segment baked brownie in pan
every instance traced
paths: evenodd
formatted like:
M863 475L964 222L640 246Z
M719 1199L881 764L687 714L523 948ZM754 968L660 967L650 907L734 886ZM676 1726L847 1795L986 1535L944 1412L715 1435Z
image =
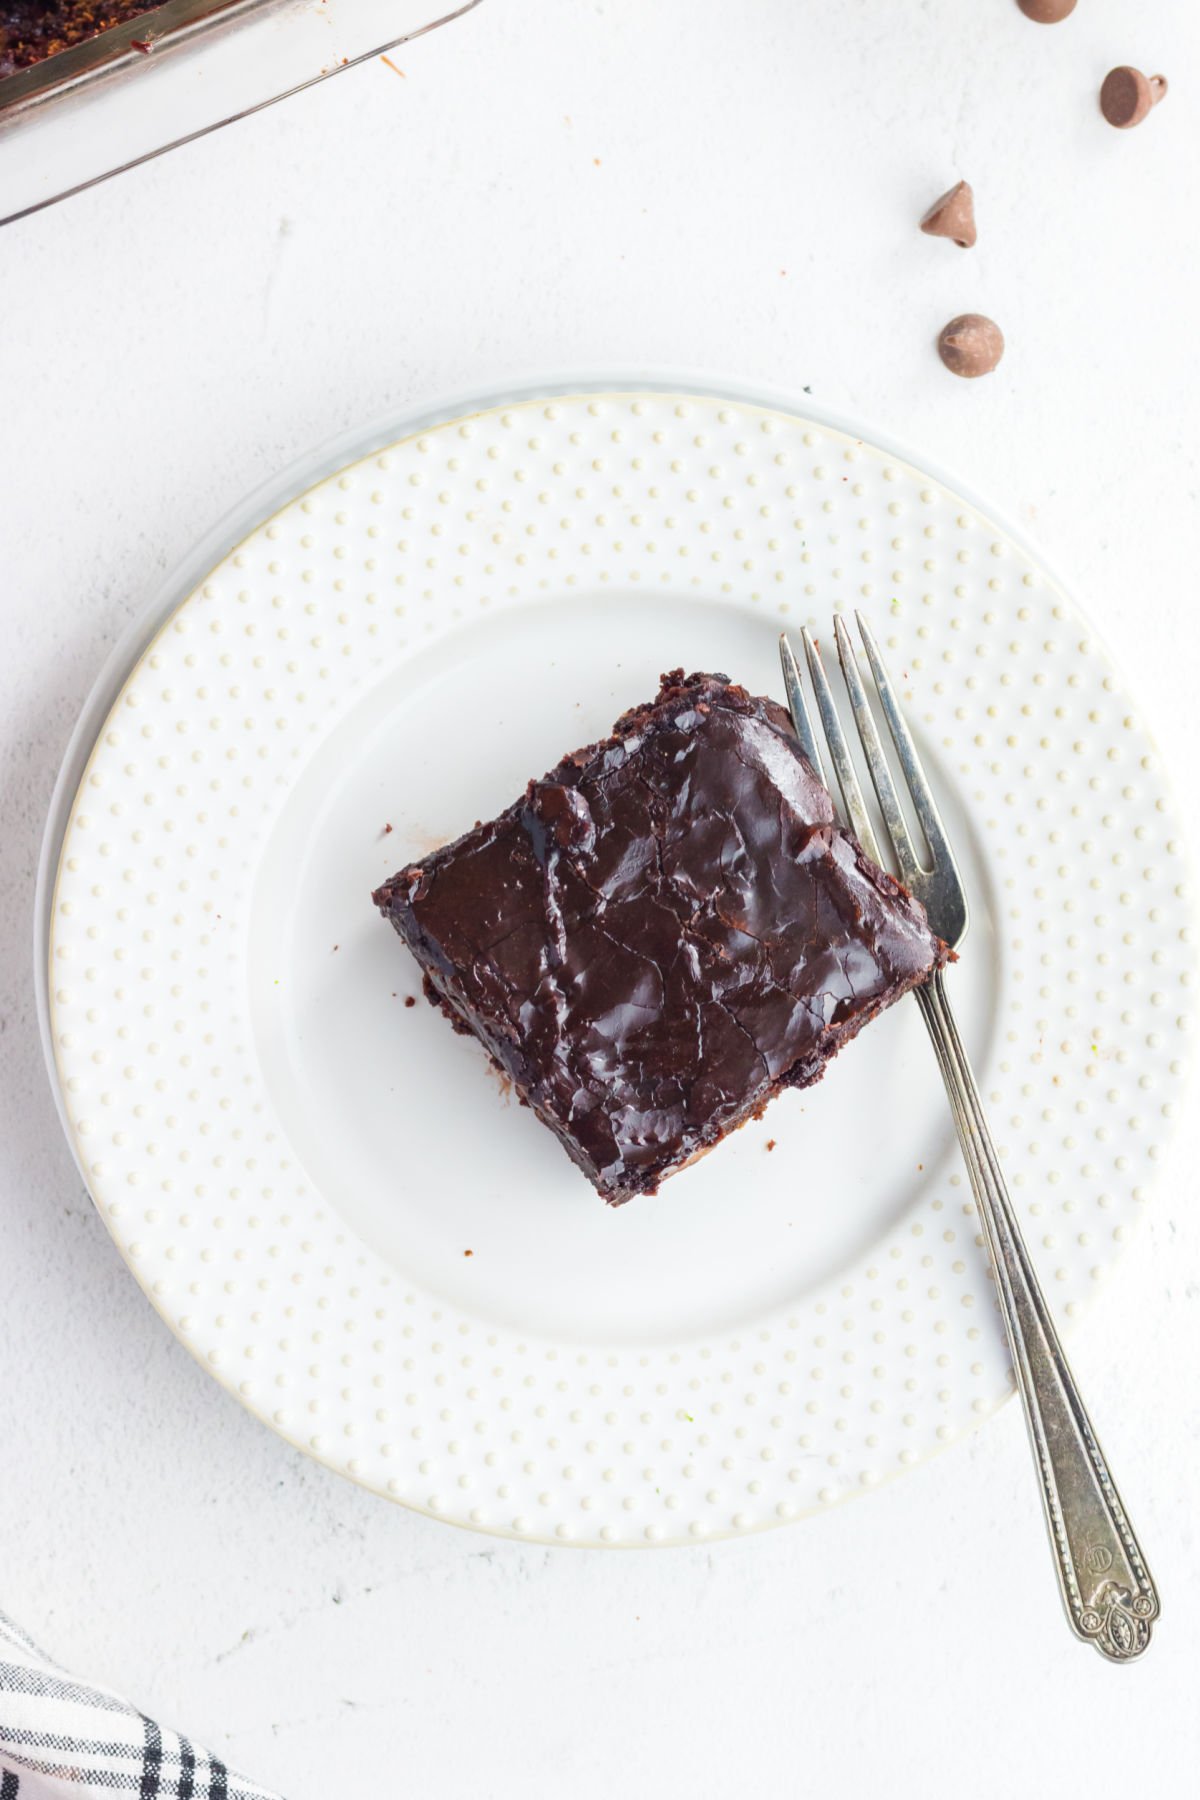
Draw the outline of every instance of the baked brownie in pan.
M0 76L10 74L90 39L111 28L156 9L162 0L0 0Z
M474 1033L605 1199L615 1205L647 1192L752 1116L784 1088L807 1086L866 1023L946 961L951 952L931 931L921 906L837 824L830 796L802 755L784 709L717 674L666 674L656 699L623 715L608 739L571 754L496 818L393 876L373 896L424 970L426 991L459 1027Z

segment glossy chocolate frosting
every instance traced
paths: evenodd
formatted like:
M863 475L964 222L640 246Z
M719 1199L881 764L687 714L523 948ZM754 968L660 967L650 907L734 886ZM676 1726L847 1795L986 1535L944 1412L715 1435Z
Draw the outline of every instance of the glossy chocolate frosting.
M608 1200L617 1203L646 1190L760 1109L776 1091L816 1080L830 1057L874 1014L927 975L947 954L916 903L836 824L830 797L802 756L785 713L719 675L666 675L656 701L625 714L608 740L570 755L500 816L391 878L373 897L424 967L433 997L477 1035Z

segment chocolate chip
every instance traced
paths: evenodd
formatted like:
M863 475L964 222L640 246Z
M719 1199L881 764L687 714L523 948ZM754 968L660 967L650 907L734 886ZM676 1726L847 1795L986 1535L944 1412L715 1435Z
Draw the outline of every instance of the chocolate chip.
M1134 67L1122 65L1111 70L1105 78L1100 93L1100 107L1106 121L1118 129L1128 129L1139 124L1166 94L1168 83L1162 75L1147 77Z
M983 315L969 313L955 317L941 330L937 343L938 352L945 366L956 375L966 378L974 378L988 373L995 369L1004 352L1004 339L999 327Z
M941 195L927 210L920 220L920 229L926 234L950 238L962 248L974 246L977 237L972 188L966 181L959 181L956 185Z
M1020 10L1032 21L1040 23L1053 23L1062 21L1074 11L1077 0L1017 0Z
M587 856L595 845L596 829L586 801L579 789L549 782L530 783L527 795L527 808L522 820L534 839L536 855L544 861L547 840L561 850L574 849Z

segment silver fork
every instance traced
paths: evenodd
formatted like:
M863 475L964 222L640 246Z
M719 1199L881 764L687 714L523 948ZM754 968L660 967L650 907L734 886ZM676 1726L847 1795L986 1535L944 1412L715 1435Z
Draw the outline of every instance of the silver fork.
M1156 1590L1060 1344L1018 1225L970 1065L955 1023L941 970L915 992L941 1068L992 1262L1008 1342L1030 1434L1059 1585L1072 1630L1113 1662L1127 1662L1144 1652L1160 1607ZM969 915L963 882L918 754L871 630L860 613L857 619L870 669L914 810L930 850L930 867L924 867L913 846L863 683L849 629L841 617L834 620L839 659L860 741L903 885L924 905L932 928L955 949L967 934ZM850 827L870 857L883 863L817 644L805 628L802 641L824 735ZM789 706L802 748L818 774L826 776L798 665L786 634L780 634L780 651Z

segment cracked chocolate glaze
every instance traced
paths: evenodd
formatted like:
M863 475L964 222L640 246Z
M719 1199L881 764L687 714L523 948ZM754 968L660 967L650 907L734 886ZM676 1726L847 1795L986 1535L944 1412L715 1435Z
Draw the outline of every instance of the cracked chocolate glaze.
M624 714L610 738L570 755L501 815L395 875L373 897L422 965L431 997L474 1032L607 1200L615 1204L646 1191L761 1109L777 1091L817 1080L829 1059L875 1014L925 977L950 954L930 930L921 907L836 824L831 798L801 754L785 711L716 675L665 675L657 700Z

